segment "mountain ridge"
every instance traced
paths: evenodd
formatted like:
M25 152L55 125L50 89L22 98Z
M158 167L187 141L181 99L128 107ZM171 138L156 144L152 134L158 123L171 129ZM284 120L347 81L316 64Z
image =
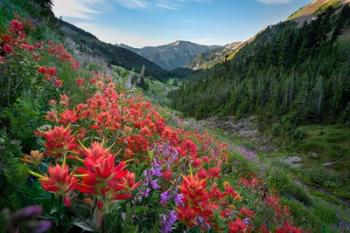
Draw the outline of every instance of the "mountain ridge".
M289 16L287 20L290 20L299 23L304 23L302 22L313 20L316 15L320 13L327 8L331 6L336 7L340 5L349 4L350 0L313 0L313 1L298 10Z
M156 64L149 60L126 48L120 46L114 45L100 41L97 37L90 33L74 25L59 19L58 24L60 29L64 37L69 38L75 42L83 52L89 54L105 58L108 63L114 65L120 66L129 70L133 70L136 72L141 72L145 66L145 74L152 76L158 79L165 79L170 74L165 70Z
M178 40L171 43L163 45L157 46L147 46L140 48L134 48L130 46L124 44L120 44L120 46L130 50L144 57L158 65L163 68L167 70L172 70L178 68L183 68L190 64L197 55L202 54L214 49L223 47L218 45L203 45L188 41Z

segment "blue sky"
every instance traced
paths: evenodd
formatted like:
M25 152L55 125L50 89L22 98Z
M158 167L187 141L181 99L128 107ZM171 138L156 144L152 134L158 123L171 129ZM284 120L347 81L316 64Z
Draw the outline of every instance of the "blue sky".
M310 2L310 0L53 0L54 6L53 10L57 17L62 16L64 20L74 24L92 33L102 40L111 43L123 43L136 47L151 46L170 43L176 40L187 40L202 44L217 44L222 45L236 41L246 40L268 25L277 23L283 20L296 10Z

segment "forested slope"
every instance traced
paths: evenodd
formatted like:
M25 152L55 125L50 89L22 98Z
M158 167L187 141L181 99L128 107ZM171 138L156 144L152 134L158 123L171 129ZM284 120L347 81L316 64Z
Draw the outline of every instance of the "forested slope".
M227 115L232 114L238 116L254 114L258 115L262 118L269 120L283 116L287 116L294 122L347 122L350 117L350 90L349 41L338 39L349 26L350 15L349 6L345 4L339 11L330 7L311 22L298 25L290 20L268 28L256 36L255 40L248 44L238 52L232 61L217 65L194 76L173 94L173 106L186 114L201 118L213 115Z

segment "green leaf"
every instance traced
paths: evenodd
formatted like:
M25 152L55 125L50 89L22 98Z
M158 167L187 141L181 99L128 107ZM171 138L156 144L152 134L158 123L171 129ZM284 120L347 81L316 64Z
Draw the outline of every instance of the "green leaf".
M72 224L76 226L77 226L86 231L91 232L96 232L97 230L97 229L86 221L78 220L77 220Z

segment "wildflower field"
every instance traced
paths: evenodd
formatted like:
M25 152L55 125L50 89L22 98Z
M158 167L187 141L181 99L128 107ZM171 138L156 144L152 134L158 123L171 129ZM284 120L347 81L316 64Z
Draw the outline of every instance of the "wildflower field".
M281 202L278 193L268 189L264 181L251 170L238 167L234 162L236 154L231 152L226 145L217 140L204 131L186 130L173 123L169 116L163 116L158 106L154 106L142 96L126 89L115 74L108 74L101 69L93 69L75 59L58 40L48 40L40 27L28 17L3 10L3 27L0 32L0 71L1 105L0 158L0 209L4 209L0 225L0 232L173 232L218 232L241 233L255 232L294 233L306 232L294 224L294 219L288 207Z

